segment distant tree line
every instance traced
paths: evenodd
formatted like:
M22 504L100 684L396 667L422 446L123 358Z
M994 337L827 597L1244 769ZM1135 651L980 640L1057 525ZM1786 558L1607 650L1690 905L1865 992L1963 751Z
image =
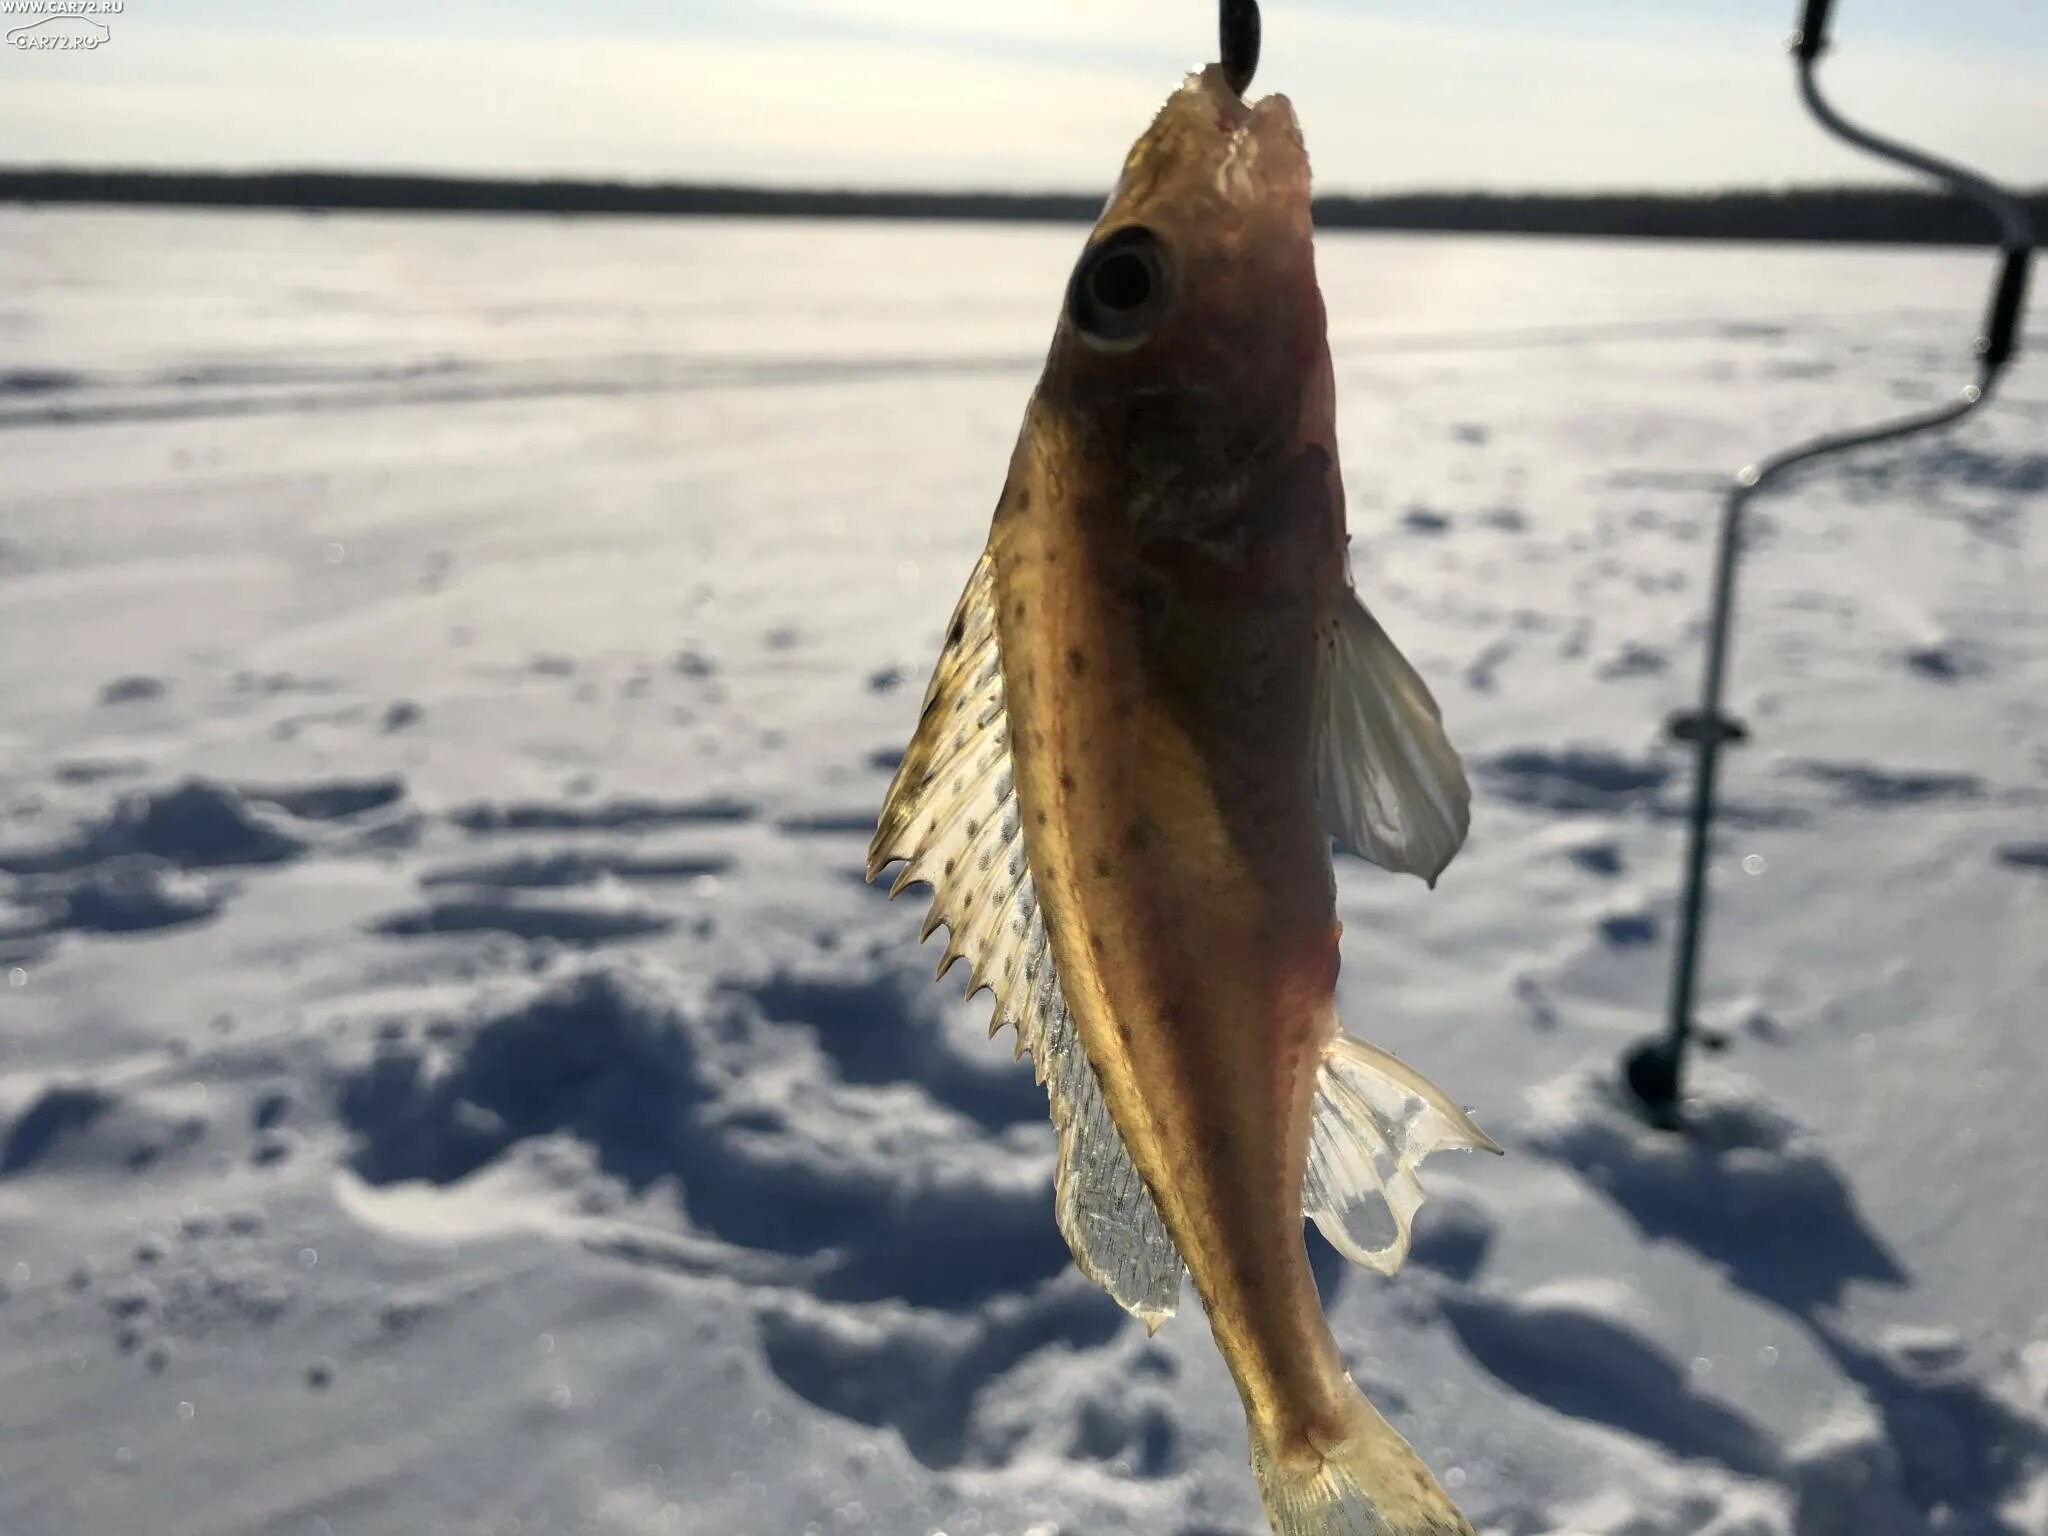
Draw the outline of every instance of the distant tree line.
M1082 194L801 189L566 180L524 180L320 171L219 173L0 167L0 202L393 211L1088 222L1100 212L1100 196ZM1538 194L1460 192L1323 197L1316 204L1317 222L1325 228L1655 238L1981 245L1998 235L1990 216L1956 198L1903 188L1828 187L1673 194L1632 193ZM2037 226L2048 228L2048 191L2031 196Z

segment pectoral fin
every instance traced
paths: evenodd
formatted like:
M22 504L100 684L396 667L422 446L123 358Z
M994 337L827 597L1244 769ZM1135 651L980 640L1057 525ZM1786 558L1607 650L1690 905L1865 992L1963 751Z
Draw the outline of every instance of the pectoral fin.
M1351 1259L1388 1275L1398 1271L1408 1252L1413 1217L1426 1198L1416 1168L1429 1153L1447 1149L1502 1151L1467 1114L1422 1075L1389 1053L1341 1034L1328 1044L1318 1068L1302 1207L1329 1242Z
M1345 849L1393 871L1416 873L1432 885L1464 842L1469 823L1469 788L1459 756L1444 732L1438 708L1426 685L1354 592L1347 590L1338 604L1334 637L1322 660L1318 683L1320 718L1316 765L1319 800L1326 829Z

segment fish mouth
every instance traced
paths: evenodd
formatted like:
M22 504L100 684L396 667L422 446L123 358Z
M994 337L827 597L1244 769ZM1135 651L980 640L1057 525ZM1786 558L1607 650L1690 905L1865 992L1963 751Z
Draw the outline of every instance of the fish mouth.
M1303 134L1290 100L1282 95L1267 95L1252 107L1246 130L1258 147L1258 160L1269 187L1269 194L1306 202L1309 195L1309 167Z
M1216 191L1236 205L1306 203L1309 188L1307 155L1299 121L1288 97L1273 93L1253 101L1244 100L1230 85L1221 65L1213 64L1188 77L1182 94L1196 96L1213 122L1222 144L1215 162Z
M1216 114L1219 128L1226 133L1250 130L1263 136L1276 133L1300 137L1300 127L1290 101L1285 95L1271 94L1253 100L1240 96L1230 84L1221 64L1211 64L1187 77L1182 91L1200 94Z
M1269 94L1251 105L1250 120L1253 131L1265 136L1277 135L1292 138L1299 143L1301 136L1299 121L1288 97L1278 94Z

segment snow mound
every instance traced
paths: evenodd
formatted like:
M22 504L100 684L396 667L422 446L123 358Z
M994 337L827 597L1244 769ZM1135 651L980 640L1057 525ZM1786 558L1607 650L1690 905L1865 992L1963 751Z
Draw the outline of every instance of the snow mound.
M556 1172L566 1205L606 1218L590 1245L616 1259L685 1274L722 1274L756 1293L764 1361L787 1388L835 1416L892 1428L927 1466L1005 1463L1026 1437L979 1415L1003 1401L1000 1377L1041 1355L1086 1356L1128 1335L1123 1314L1074 1271L1051 1217L1051 1139L1030 1073L994 1052L998 1074L973 1069L945 1038L945 1015L887 971L781 973L689 1005L656 968L593 960L480 1013L387 1033L340 1077L338 1100L354 1171L371 1186L421 1180L459 1198L491 1199L485 1170L538 1158ZM1166 1470L1173 1436L1138 1409L1111 1411L1107 1398L1086 1438L1092 1457ZM1483 1217L1439 1222L1437 1256L1447 1267L1471 1267L1485 1242Z
M1857 1428L1850 1434L1833 1422L1791 1453L1785 1475L1797 1498L1796 1536L1934 1529L2022 1536L2006 1510L2039 1496L2048 1471L2048 1411L2008 1383L2024 1379L2022 1358L1981 1362L1947 1329L1893 1328L1875 1342L1859 1337L1842 1312L1852 1283L1904 1287L1909 1276L1861 1213L1848 1182L1819 1142L1746 1082L1696 1068L1683 1135L1651 1130L1625 1108L1604 1074L1574 1073L1533 1090L1522 1145L1572 1167L1645 1234L1692 1250L1740 1287L1797 1322L1852 1386ZM1502 1308L1477 1313L1480 1339L1539 1396L1569 1379L1536 1368L1510 1337L1487 1337Z
M211 871L281 865L301 859L317 845L303 823L349 822L397 804L405 794L404 781L394 775L365 781L316 780L294 785L236 787L196 775L171 786L124 795L98 819L82 825L69 837L40 847L0 850L0 870L18 877L11 901L24 915L0 921L0 941L10 948L69 934L138 934L203 922L218 915L237 888L209 876ZM388 843L402 822L372 820L351 826L345 835L360 849Z
M2003 865L2010 868L2038 872L2048 872L2048 842L2034 843L2014 843L2002 845L1997 849L1997 860Z
M1804 775L1832 789L1840 801L1865 809L1915 808L1946 801L1976 799L1987 793L1984 781L1975 774L1886 769L1872 764L1807 761L1797 766Z
M522 1139L570 1128L620 1164L650 1173L672 1157L673 1127L707 1092L704 1040L697 1021L634 971L599 967L552 980L524 999L478 1018L448 1022L420 1035L379 1039L371 1059L344 1073L339 1108L356 1137L352 1166L372 1184L413 1178L445 1184L466 1177Z
M724 856L703 854L647 855L625 849L569 848L513 856L505 859L440 866L423 871L419 878L422 885L552 889L592 884L606 878L648 882L685 881L725 874L733 862Z
M107 859L140 855L188 869L281 863L304 854L308 844L268 812L256 807L232 787L195 776L168 788L125 795L100 822L81 829L73 838L40 850L0 852L0 869L27 874L75 869Z
M1907 1280L1903 1269L1861 1214L1848 1183L1817 1142L1749 1085L1717 1077L1691 1085L1686 1133L1675 1135L1651 1129L1629 1110L1605 1070L1570 1074L1530 1091L1523 1145L1578 1171L1647 1236L1683 1243L1721 1266L1736 1283L1784 1306L1800 1309L1837 1301L1851 1280L1899 1286Z
M431 1030L380 1040L370 1058L345 1072L339 1105L356 1138L352 1166L373 1185L420 1178L443 1186L465 1179L527 1139L567 1137L587 1147L598 1170L631 1194L669 1189L692 1227L736 1247L806 1258L787 1273L823 1298L858 1302L891 1295L925 1306L965 1309L1000 1291L1027 1289L1064 1269L1067 1256L1049 1219L1049 1134L1012 1139L1017 1109L954 1071L932 1047L907 1052L950 1097L987 1115L983 1128L914 1081L867 1084L836 1072L831 1058L792 1037L817 1027L769 1021L752 995L727 990L702 1008L682 1005L651 969L599 962L541 982L531 994L475 1018L437 1021ZM914 1042L921 1023L863 974L845 985L878 1006L866 1016L876 1034ZM816 991L798 1000L820 1015Z
M1831 1416L1803 1438L1791 1453L1796 1536L1922 1536L1927 1528L1921 1515L1903 1496L1901 1462L1882 1425L1866 1412L1850 1409Z
M390 937L425 937L455 934L498 933L526 940L548 940L572 946L591 946L663 933L676 925L675 916L638 902L616 888L579 899L533 900L493 892L437 899L372 923L372 931Z
M1778 1450L1765 1431L1732 1407L1696 1389L1683 1365L1653 1342L1657 1330L1645 1303L1625 1288L1608 1281L1556 1281L1516 1298L1467 1293L1449 1294L1440 1305L1462 1344L1484 1368L1515 1390L1568 1416L1608 1426L1652 1443L1681 1458L1714 1462L1747 1477L1770 1477L1780 1469Z
M1499 753L1479 765L1495 796L1533 809L1571 813L1615 813L1642 808L1658 814L1673 814L1658 798L1673 779L1674 767L1670 762L1629 758L1601 746L1574 746L1555 749L1524 747Z
M337 779L293 785L242 785L239 792L247 800L273 805L300 819L321 821L346 819L387 808L405 798L406 782L395 774L359 780Z
M880 1086L908 1078L936 1101L996 1131L1012 1125L1037 1126L1047 1119L1045 1096L1007 1037L992 1043L957 1014L973 1017L982 1009L971 1003L957 1012L945 1006L945 990L932 986L921 972L878 969L872 972L783 969L743 990L769 1020L807 1031L835 1066L842 1082Z
M100 690L99 701L102 705L111 706L160 699L168 692L168 684L161 678L145 674L136 674L110 679Z
M1101 1349L1124 1330L1121 1316L1092 1285L1074 1273L1026 1295L998 1297L969 1313L937 1313L887 1302L860 1309L826 1306L798 1296L772 1302L761 1314L761 1339L768 1363L786 1385L816 1406L858 1423L896 1429L913 1456L929 1467L1009 1464L1060 1421L1047 1422L1041 1404L1026 1423L1002 1411L1006 1376L1042 1350L1081 1354ZM1096 1459L1111 1459L1148 1431L1133 1424L1075 1427Z
M456 809L449 816L456 825L475 833L542 831L639 831L670 826L752 821L759 812L751 803L727 797L711 797L695 800L671 801L631 798L585 803L566 801L483 802Z
M148 855L111 858L77 876L60 893L60 910L52 919L51 927L98 933L142 932L202 920L218 912L226 896L223 890L204 876Z
M4 1137L0 1137L0 1180L38 1175L88 1179L102 1174L131 1175L150 1171L166 1159L196 1149L211 1129L211 1118L193 1097L163 1090L123 1089L101 1082L83 1079L50 1083L34 1093L7 1122Z

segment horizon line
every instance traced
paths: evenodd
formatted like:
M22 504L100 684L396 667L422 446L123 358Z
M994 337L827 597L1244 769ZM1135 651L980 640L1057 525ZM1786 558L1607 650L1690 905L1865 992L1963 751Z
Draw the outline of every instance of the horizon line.
M354 182L379 181L510 188L547 186L662 192L742 193L750 196L1064 199L1085 198L1100 202L1108 195L1062 185L921 185L912 183L768 181L702 177L489 172L282 162L264 166L163 165L110 162L25 161L0 163L0 181L46 176L249 182L293 177ZM1366 203L1415 199L1535 199L1577 203L1614 198L1683 202L1726 197L1791 197L1842 194L1943 200L1946 190L1912 181L1874 178L1867 180L1738 181L1677 188L1622 184L1600 188L1559 188L1434 184L1366 189L1326 188L1315 191L1311 200ZM2048 182L2014 188L2016 196L2028 199L2048 197Z
M735 183L457 175L445 173L295 169L212 171L104 167L0 165L0 204L261 209L310 213L352 212L657 217L864 218L876 220L1093 223L1103 206L1101 195L1082 192L796 187ZM1882 183L1805 184L1691 191L1393 191L1364 194L1329 192L1313 199L1320 227L1420 233L1969 246L1996 246L1997 224L1985 210L1944 190ZM2048 224L2048 189L2021 194Z

